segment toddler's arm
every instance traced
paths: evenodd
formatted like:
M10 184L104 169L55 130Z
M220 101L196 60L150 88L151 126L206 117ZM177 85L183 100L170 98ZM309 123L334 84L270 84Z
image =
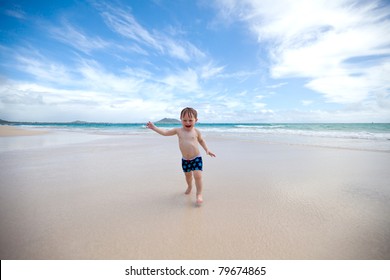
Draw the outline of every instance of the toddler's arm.
M198 137L198 141L201 146L202 146L206 153L206 154L211 156L212 157L216 157L216 155L208 149L208 148L205 141L202 136L200 132L197 129Z
M161 129L157 127L151 122L149 121L146 126L150 129L160 134L160 135L167 136L172 136L176 134L177 134L177 132L176 128L175 128L168 130Z

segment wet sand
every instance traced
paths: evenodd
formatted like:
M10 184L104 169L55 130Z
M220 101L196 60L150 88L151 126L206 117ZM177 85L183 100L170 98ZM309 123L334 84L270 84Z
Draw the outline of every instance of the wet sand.
M143 135L117 136L93 139L85 142L2 151L0 157L0 259L7 259L276 259L390 259L390 172L390 153L266 143L222 137L205 137L209 148L217 154L217 158L204 157L204 204L200 207L195 206L195 193L184 195L186 187L180 164L181 160L176 137L163 137L151 133ZM51 137L47 134L39 138Z

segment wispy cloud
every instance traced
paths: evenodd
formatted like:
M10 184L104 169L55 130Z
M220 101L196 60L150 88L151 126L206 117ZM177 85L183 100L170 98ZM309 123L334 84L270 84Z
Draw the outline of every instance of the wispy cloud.
M11 9L6 9L3 13L8 16L23 20L24 19L26 19L26 14L21 8L16 5Z
M266 86L266 88L274 89L279 88L285 85L287 85L287 83L285 82L281 83L280 83Z
M112 44L104 40L99 37L92 37L87 35L82 32L80 27L75 27L71 24L66 21L63 21L62 26L58 27L52 27L48 29L49 32L53 38L64 43L73 47L79 51L86 53L89 53L94 50L104 49L110 47Z
M55 84L63 86L69 86L74 85L75 79L74 71L65 66L61 63L52 60L46 57L39 51L30 47L13 50L7 48L7 52L12 55L17 69L21 72L27 74L35 80L41 83L46 84Z
M226 66L213 66L212 63L208 63L208 64L202 66L201 68L201 72L200 74L201 78L206 79L212 78L215 77L221 73L222 73L225 67Z
M194 93L199 91L200 88L198 76L196 72L192 69L187 69L171 75L169 75L165 77L161 80L161 82L173 89L178 89L179 91L190 92Z
M205 54L198 48L191 43L183 39L171 37L175 35L181 35L178 33L166 32L155 30L150 30L140 24L132 14L130 8L113 6L108 3L98 3L100 4L95 4L106 24L110 29L124 37L129 39L144 47L155 51L159 54L167 55L187 62L193 59L205 58Z
M125 37L133 40L141 44L149 46L156 49L162 50L162 48L149 31L140 25L133 16L128 8L121 9L123 8L114 7L109 4L105 4L102 10L101 14L108 27L109 27L115 32Z

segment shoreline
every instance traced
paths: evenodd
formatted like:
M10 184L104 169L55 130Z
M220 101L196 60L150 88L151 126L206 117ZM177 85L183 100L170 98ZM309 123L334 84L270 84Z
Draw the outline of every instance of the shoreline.
M205 137L220 139L228 139L231 141L239 141L256 142L259 144L274 144L287 145L306 146L322 148L369 151L390 153L390 138L376 139L354 138L355 137L347 138L322 135L289 134L285 132L269 132L256 133L256 131L249 132L245 132L227 129L223 131L204 128L200 128ZM51 134L53 139L56 134L58 138L62 135L65 139L69 135L74 134L69 139L74 138L74 135L79 135L80 139L88 135L92 140L94 136L98 137L113 138L120 136L129 137L137 136L144 137L149 137L151 133L146 127L136 124L136 127L87 127L65 127L59 126L39 127L4 125L0 125L0 138L12 138L20 142L25 142L21 139L13 138L18 136L30 136ZM67 142L57 140L54 142Z

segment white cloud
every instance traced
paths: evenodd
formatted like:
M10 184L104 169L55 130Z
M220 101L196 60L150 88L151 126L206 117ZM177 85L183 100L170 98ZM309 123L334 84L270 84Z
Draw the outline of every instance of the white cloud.
M303 100L301 101L302 105L307 106L311 105L313 102L312 100Z
M285 85L287 85L287 84L286 82L282 82L282 83L275 84L266 86L266 88L269 88L274 89L279 88Z
M226 79L233 79L237 80L241 83L244 82L250 78L254 76L259 75L258 71L237 71L235 72L228 73L224 72L218 73L217 77L219 78Z
M80 90L68 90L45 86L33 83L26 83L17 81L0 82L0 106L3 118L16 121L72 121L78 119L90 121L118 122L118 120L125 122L137 122L158 118L172 103L157 99L147 99L136 96L129 96L113 95L112 92L96 91L90 89Z
M140 83L142 83L142 79L132 77L126 73L121 75L116 75L112 73L105 70L98 62L91 60L82 60L80 65L77 70L80 75L80 80L85 88L97 90L107 92L113 95L126 93L129 94L137 93L140 87Z
M351 103L365 101L369 96L374 97L380 94L385 96L389 95L390 81L390 61L384 61L379 64L371 67L366 67L360 70L360 74L355 76L341 73L338 75L324 75L321 77L315 78L306 85L308 87L324 94L327 100L339 103Z
M59 27L52 27L48 29L49 33L56 39L64 43L72 46L81 52L88 53L93 50L104 49L110 47L110 43L98 37L93 38L81 32L80 28L75 28L70 24L64 21L63 26Z
M155 30L149 30L140 24L132 14L130 9L122 7L115 7L110 4L106 3L104 4L96 5L99 10L101 10L101 14L107 25L110 28L115 32L127 38L132 40L145 47L144 52L148 48L156 51L160 54L168 55L177 59L187 62L195 59L204 58L205 54L199 49L191 43L182 39L178 39L174 37L175 35L179 36L179 33L172 34L172 27L170 27L167 33Z
M210 63L201 67L201 70L200 77L204 79L209 79L214 77L223 72L224 68L225 68L224 66L218 67L213 66L211 63Z
M20 49L12 53L16 60L19 71L32 77L33 81L12 80L6 79L0 80L0 105L3 118L15 120L37 121L52 120L55 112L59 115L55 121L70 121L76 119L81 119L91 121L144 121L148 119L158 119L166 116L172 106L179 108L184 103L203 96L199 82L198 72L190 68L173 72L155 74L143 69L126 67L122 70L118 69L117 73L110 72L100 63L94 60L79 57L75 65L65 65L49 59L33 49ZM30 110L25 110L27 105Z
M125 9L114 7L108 4L104 6L104 10L102 10L101 14L106 23L113 31L118 33L125 37L129 38L139 43L151 46L151 47L162 50L159 44L148 30L142 27L136 20L131 13L130 9Z
M42 55L41 53L33 49L29 48L28 49L24 49L13 51L9 49L7 51L13 55L16 64L16 68L20 71L28 74L44 83L54 83L64 85L70 85L74 80L74 72L62 64L51 60Z
M33 49L24 49L19 52L15 52L15 58L19 71L26 73L32 77L42 86L51 86L54 88L76 88L90 90L95 90L114 94L123 93L133 93L138 92L140 82L142 82L142 78L134 77L129 73L125 71L119 76L105 70L101 64L91 59L83 59L79 57L75 65L66 65L50 59L44 56L39 52Z
M188 69L180 71L176 73L171 74L161 79L161 82L170 88L174 90L182 91L187 92L198 92L200 88L199 82L198 75L195 70L188 68Z
M269 47L269 53L272 64L270 70L274 78L302 77L311 79L306 86L323 94L327 101L346 104L356 102L362 102L368 98L375 97L379 89L389 95L390 80L375 79L375 74L381 69L381 76L390 76L390 70L384 60L378 56L383 55L390 56L390 9L379 1L355 1L351 0L329 1L321 0L317 1L303 0L270 0L260 1L250 0L238 1L218 1L219 6L222 10L221 14L245 22L250 30L255 34L260 43L267 43ZM371 56L371 67L363 62L367 56ZM359 60L361 63L347 63L352 59Z
M253 106L257 109L264 109L267 105L264 103L256 102L252 104L254 105Z
M6 9L4 12L5 15L19 19L23 20L26 19L26 14L21 8L16 5L10 9Z

